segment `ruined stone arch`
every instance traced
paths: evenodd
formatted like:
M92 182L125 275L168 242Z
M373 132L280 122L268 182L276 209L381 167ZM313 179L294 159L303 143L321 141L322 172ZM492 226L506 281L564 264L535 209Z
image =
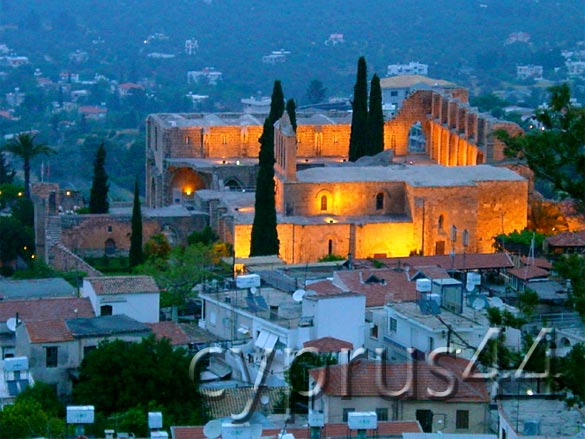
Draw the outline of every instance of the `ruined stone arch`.
M226 188L231 191L242 191L246 188L245 187L240 180L236 177L232 176L224 180L224 188Z
M169 192L168 196L170 199L172 204L180 204L187 198L191 198L193 193L198 190L207 188L207 186L204 179L196 172L190 168L177 168L172 174L169 181Z
M315 211L322 214L331 213L333 210L333 197L330 191L323 189L318 192L315 198Z
M410 127L408 135L408 145L407 147L408 153L423 153L427 151L427 137L423 128L423 125L420 120L416 120Z
M109 238L105 241L104 246L104 252L106 256L111 256L116 254L117 248L115 240L111 238Z
M570 340L566 337L562 337L559 341L559 346L562 348L570 348L571 346Z

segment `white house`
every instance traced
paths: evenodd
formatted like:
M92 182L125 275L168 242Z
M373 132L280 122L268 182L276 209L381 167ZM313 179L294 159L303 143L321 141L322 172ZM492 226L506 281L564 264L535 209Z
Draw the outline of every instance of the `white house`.
M88 277L83 280L82 297L88 297L97 316L102 316L124 314L140 322L147 323L158 322L160 309L159 304L160 292L153 278L149 276L105 276L101 277Z

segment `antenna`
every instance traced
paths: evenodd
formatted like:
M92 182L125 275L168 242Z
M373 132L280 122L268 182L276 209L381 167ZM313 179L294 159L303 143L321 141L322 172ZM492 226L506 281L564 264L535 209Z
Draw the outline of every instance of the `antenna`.
M303 297L306 293L307 292L303 289L299 289L295 291L292 296L293 300L298 303L302 301Z
M478 297L473 301L472 306L474 310L479 311L485 308L486 306L486 304L484 300Z
M16 318L12 317L7 320L6 323L7 328L12 332L15 332L17 325L21 322Z
M222 431L222 426L220 421L216 420L211 420L204 425L203 432L204 436L209 439L214 439L220 436Z

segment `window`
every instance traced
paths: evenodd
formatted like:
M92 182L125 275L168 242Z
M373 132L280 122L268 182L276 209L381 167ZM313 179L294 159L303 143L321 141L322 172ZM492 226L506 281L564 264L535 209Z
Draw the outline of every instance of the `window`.
M49 368L57 367L58 363L58 347L54 346L50 346L52 347L47 347L45 348L46 352L46 367Z
M113 313L113 306L111 305L102 305L100 308L100 316L111 316Z
M326 195L322 195L320 201L320 210L323 211L327 211L327 206L328 202L327 197Z
M430 410L426 410L416 410L416 419L419 423L424 433L432 433L433 417L433 412Z
M348 414L355 411L355 409L353 408L345 408L343 409L342 422L347 422L348 420Z
M108 232L111 233L113 229L112 230L112 226L108 226L107 229Z
M185 136L185 144L187 145L191 144L191 140L190 136Z
M467 410L457 410L456 413L456 429L468 429L469 427L469 411Z
M392 91L391 90L390 95L394 97L397 96L398 96L398 92L396 91Z
M373 324L370 330L370 337L373 338L378 339L378 326L379 325Z
M376 210L382 210L384 207L384 194L382 193L378 193L376 196Z
M443 231L444 225L444 216L441 214L438 219L437 226L439 231Z
M376 412L378 422L381 421L388 421L388 408L376 408L375 412Z
M224 135L222 135L222 144L225 144L223 145L227 144L227 137L224 133Z
M328 255L332 255L333 251L333 240L329 239L331 240L328 240Z
M389 331L392 332L397 332L397 320L393 318L390 318L389 321Z

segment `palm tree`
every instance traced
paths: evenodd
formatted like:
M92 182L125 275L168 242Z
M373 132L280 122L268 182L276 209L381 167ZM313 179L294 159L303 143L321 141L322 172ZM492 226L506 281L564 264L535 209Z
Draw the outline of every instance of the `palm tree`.
M23 162L25 197L30 199L30 175L31 165L30 163L33 158L41 154L49 155L50 154L55 153L55 150L45 144L39 143L35 143L35 139L36 135L32 135L29 133L20 133L7 144L2 149L15 155L21 158Z

